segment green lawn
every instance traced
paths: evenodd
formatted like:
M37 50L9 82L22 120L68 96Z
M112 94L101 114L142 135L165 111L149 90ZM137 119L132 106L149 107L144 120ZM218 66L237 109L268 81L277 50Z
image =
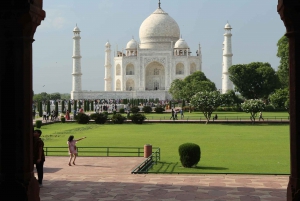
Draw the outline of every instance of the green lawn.
M93 124L85 125L81 125L73 123L57 123L52 125L42 126L43 136L46 147L61 146L66 148L65 156L67 156L67 139L70 135L74 135L76 139L85 136L88 138L77 143L78 147L101 146L106 146L115 147L119 146L126 147L143 147L144 144L151 144L155 147L160 147L161 151L161 161L149 172L162 173L242 173L271 174L289 174L289 125L270 125L264 124L260 125L234 124L152 124L135 125L133 124L113 125L97 125ZM191 142L200 145L202 154L200 161L196 168L183 168L179 160L178 149L179 145L186 142Z

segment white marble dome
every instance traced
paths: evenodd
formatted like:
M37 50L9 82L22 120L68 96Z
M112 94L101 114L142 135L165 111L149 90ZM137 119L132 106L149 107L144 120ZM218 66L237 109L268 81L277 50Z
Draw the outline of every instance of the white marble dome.
M75 32L80 32L80 30L77 26L76 24L76 26L73 30L74 32L77 31Z
M181 38L175 43L174 48L183 49L189 49L189 47L187 43L184 39Z
M228 22L225 26L225 29L232 29L230 24Z
M126 48L127 49L137 49L137 42L133 39L132 39L127 43Z
M144 20L140 27L139 32L140 41L142 50L143 48L147 49L156 48L170 48L171 44L171 41L175 41L174 42L178 40L180 36L180 29L176 21L160 8L158 8L147 18Z
M110 41L106 42L105 47L110 47L111 46L109 42Z

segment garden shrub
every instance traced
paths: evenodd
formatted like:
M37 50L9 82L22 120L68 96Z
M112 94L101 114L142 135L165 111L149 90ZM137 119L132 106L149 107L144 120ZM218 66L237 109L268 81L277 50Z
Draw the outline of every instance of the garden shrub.
M158 113L163 113L165 110L163 107L159 106L155 108L155 112Z
M37 129L41 128L42 124L42 121L40 120L36 120L36 128L39 128Z
M114 114L111 119L111 121L115 124L123 124L125 119L127 118L125 117L120 114Z
M61 116L61 122L64 123L65 123L66 120L64 116Z
M113 111L113 115L114 115L118 112L115 111Z
M103 112L104 115L108 116L108 112L106 111Z
M122 108L118 111L123 114L124 112L125 114L125 110L126 109Z
M90 117L84 113L79 113L76 118L77 118L76 121L77 119L77 123L81 124L85 124L89 123Z
M147 113L151 113L152 111L152 107L148 106L144 106L142 110L143 110L143 112Z
M90 119L94 120L96 124L104 124L107 120L107 116L104 114L102 113L98 114L100 113L95 113L90 115Z
M133 107L129 110L133 113L138 113L140 111L139 107L135 106Z
M133 114L129 117L130 121L131 119L133 123L138 124L142 124L146 118L145 115L138 113L134 114Z
M192 143L183 143L185 144L180 145L178 151L179 151L180 159L181 163L183 167L187 167L190 168L196 165L197 165L200 160L201 157L201 153L200 146L196 144Z

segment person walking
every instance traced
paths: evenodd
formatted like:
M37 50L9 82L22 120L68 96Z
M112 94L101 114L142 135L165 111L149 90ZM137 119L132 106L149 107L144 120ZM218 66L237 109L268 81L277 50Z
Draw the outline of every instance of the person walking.
M182 120L184 117L183 110L182 107L180 111L181 117Z
M70 114L68 110L66 112L65 118L66 116L66 120L70 120Z
M68 144L68 148L70 156L69 162L69 166L71 166L71 162L73 157L74 157L73 164L74 165L75 165L75 161L77 156L77 152L76 143L81 140L85 139L87 137L78 138L80 139L75 140L73 135L69 136L67 143Z
M42 187L43 175L43 166L45 161L45 157L43 147L44 149L44 143L40 137L42 133L42 131L40 130L36 130L34 131L33 146L33 163L35 164L38 176L38 179L39 187Z
M173 119L174 121L174 109L172 107L171 115L170 119Z
M175 110L174 113L174 119L177 120L178 120L177 117L177 110Z
M262 112L260 112L259 115L259 121L262 119L264 122L264 118L262 116Z

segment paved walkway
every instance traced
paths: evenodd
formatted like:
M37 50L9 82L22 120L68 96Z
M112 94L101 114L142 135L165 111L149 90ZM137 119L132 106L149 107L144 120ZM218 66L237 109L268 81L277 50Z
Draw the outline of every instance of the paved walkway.
M145 158L129 157L79 157L76 162L76 166L68 166L68 157L47 157L44 168L44 186L40 190L40 196L42 201L46 200L87 201L172 201L192 201L196 200L207 201L282 201L286 200L286 188L288 181L288 176L264 176L242 175L167 175L153 174L133 175L129 173Z

